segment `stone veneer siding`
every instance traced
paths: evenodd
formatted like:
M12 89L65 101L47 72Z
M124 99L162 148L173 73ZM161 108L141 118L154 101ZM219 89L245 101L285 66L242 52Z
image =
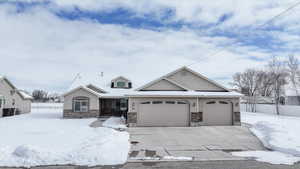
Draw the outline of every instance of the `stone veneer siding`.
M240 112L234 112L233 117L233 121L234 125L241 125L241 119Z
M191 112L191 119L190 126L193 127L201 126L201 122L203 122L203 112Z
M91 110L88 112L74 112L71 110L64 110L63 115L64 118L90 118L99 117L99 110Z
M127 123L129 126L130 127L135 127L137 124L137 112L128 112L127 115Z

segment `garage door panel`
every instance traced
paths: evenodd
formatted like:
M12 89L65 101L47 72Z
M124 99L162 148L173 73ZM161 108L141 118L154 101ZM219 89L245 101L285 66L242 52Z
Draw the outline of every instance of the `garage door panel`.
M165 102L162 104L140 104L139 106L138 121L138 126L165 126L180 127L187 126L188 124L188 104L165 104Z
M232 125L232 107L231 103L224 101L208 101L210 102L206 102L204 106L204 112L203 117L205 125L217 125L215 126L222 125Z

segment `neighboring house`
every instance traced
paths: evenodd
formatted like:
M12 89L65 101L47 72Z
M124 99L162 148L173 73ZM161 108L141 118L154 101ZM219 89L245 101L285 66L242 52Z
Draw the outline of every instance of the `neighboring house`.
M0 117L5 116L9 116L19 114L29 113L31 111L31 107L32 97L24 91L18 89L5 77L0 77L0 97L1 95L0 101L1 99Z
M285 86L285 104L288 105L300 105L300 88L296 88L292 86L294 85L289 84Z
M242 97L240 102L243 104L275 104L275 100L274 97L260 96L252 97L246 96L244 96Z
M186 67L182 67L143 86L133 90L131 81L123 77L119 77L111 81L111 88L106 89L90 84L77 87L64 94L64 118L100 117L119 116L124 115L127 119L129 126L182 126L223 125L240 125L240 107L239 102L242 95L236 92L229 91L228 89L221 85Z

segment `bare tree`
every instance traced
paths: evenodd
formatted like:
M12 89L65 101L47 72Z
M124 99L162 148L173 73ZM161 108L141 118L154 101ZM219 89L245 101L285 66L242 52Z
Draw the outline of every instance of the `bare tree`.
M236 73L233 77L233 81L232 85L238 88L244 95L248 96L247 99L247 104L248 102L246 109L248 109L248 104L250 108L250 111L254 112L255 111L256 99L259 89L262 77L261 76L262 73L261 72L254 69L247 69L245 72L241 73Z
M48 93L46 91L40 90L34 90L32 93L32 95L34 99L35 102L46 102L48 99Z
M289 75L289 80L292 86L294 91L295 91L298 101L300 104L300 99L299 94L300 94L298 90L300 85L300 76L299 61L294 55L290 55L288 60L287 63L287 67Z
M271 61L269 61L268 68L270 75L271 79L273 80L272 85L273 83L273 91L275 102L276 108L276 112L279 116L279 110L280 98L282 95L284 91L284 85L288 84L287 83L287 79L288 75L284 62L281 62L276 56L272 57Z
M270 72L264 71L260 71L259 74L259 78L260 76L259 81L260 79L259 83L260 87L259 85L259 89L258 91L260 96L270 97L272 96L273 88L273 80Z

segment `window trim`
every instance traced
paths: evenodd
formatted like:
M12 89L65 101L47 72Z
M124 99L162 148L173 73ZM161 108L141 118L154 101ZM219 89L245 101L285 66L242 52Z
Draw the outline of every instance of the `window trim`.
M74 97L72 100L72 111L78 113L88 113L90 110L90 98L81 96L77 97ZM80 108L79 112L78 110L76 110L75 106L76 102L79 102L80 104ZM87 108L85 109L82 108L82 103L83 103L85 102L88 104L85 106L83 106Z

